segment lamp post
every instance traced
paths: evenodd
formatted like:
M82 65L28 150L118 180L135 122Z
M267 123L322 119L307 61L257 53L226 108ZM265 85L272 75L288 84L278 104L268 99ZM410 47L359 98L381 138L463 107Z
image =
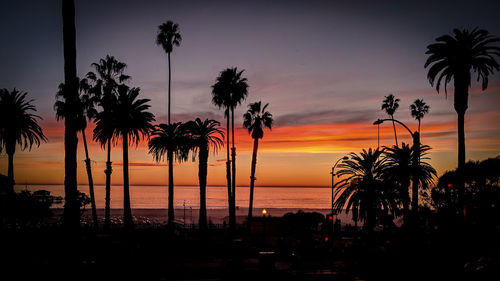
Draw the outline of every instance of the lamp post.
M416 170L419 164L420 148L420 135L418 131L412 132L405 124L398 120L394 119L377 119L372 125L379 125L386 121L396 122L402 126L408 131L412 138L413 144L413 150L414 154L413 165L414 170ZM412 177L412 200L411 205L413 214L416 216L418 208L418 177L414 174Z
M332 168L332 170L330 174L332 175L331 180L331 214L333 218L334 210L334 178L335 174L334 171L336 167L340 160L347 160L349 159L348 156L344 156L336 161Z

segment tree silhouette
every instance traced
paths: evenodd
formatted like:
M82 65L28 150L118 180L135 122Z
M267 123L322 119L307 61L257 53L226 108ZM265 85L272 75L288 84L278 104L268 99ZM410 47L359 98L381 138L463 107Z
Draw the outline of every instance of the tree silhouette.
M77 146L78 142L77 133L77 128L76 111L69 110L65 118L65 132L64 136L65 154L65 178L64 182L65 188L65 200L63 220L65 227L69 229L75 229L79 227L80 219L80 210L78 200L77 177ZM62 0L63 33L64 67L64 84L67 85L67 92L65 102L69 108L73 108L76 104L78 93L78 87L76 63L76 38L75 15L75 9L74 0Z
M123 147L123 173L124 195L124 222L125 228L129 228L133 227L133 221L130 203L129 180L128 153L128 149L129 141L137 146L144 136L149 137L150 133L153 128L151 122L155 120L153 114L147 111L151 107L148 103L150 99L137 99L139 92L139 88L130 88L123 84L118 87L118 94L115 107L112 111L115 115L116 125L113 136L116 139L121 138Z
M426 145L421 145L418 151L419 155L415 158L415 150L403 142L401 147L395 146L388 148L387 146L384 150L384 158L387 166L384 177L388 184L396 184L398 189L403 207L406 224L409 220L409 205L410 201L409 192L410 181L413 179L417 181L417 186L425 188L432 183L433 179L437 174L434 168L428 163L421 160L428 160L426 156L431 148ZM412 192L412 199L418 203L418 190ZM414 164L415 159L419 159L417 165Z
M385 98L382 104L381 109L386 111L385 112L392 118L390 119L394 120L394 114L398 108L400 99L396 99L394 95L390 94L391 95L385 96ZM396 129L394 121L392 121L393 125L394 134L395 138L396 146L398 146L398 143Z
M161 46L167 54L168 58L168 68L169 72L168 81L168 124L171 124L171 59L170 55L173 50L173 46L179 46L182 38L179 32L178 24L176 24L171 21L167 21L159 26L156 41L157 45ZM167 151L167 157L169 173L169 207L168 220L169 224L174 222L174 213L173 206L174 194L173 171L174 151Z
M223 131L219 129L220 122L207 119L203 122L199 117L194 120L186 123L186 129L189 135L191 148L194 153L198 152L199 169L198 176L200 187L200 204L199 225L202 235L206 234L207 226L206 188L207 182L207 173L208 159L210 147L212 147L215 153L219 148L223 146L223 140L224 136Z
M459 175L465 164L465 142L464 123L465 113L468 107L468 90L471 85L471 71L477 72L477 82L481 81L483 91L488 87L488 78L494 71L498 71L500 66L493 56L500 56L500 47L494 46L493 44L500 41L500 38L490 35L488 31L476 28L471 31L466 29L462 30L456 29L453 30L453 35L445 35L435 38L437 42L427 46L426 54L429 55L424 66L425 68L429 67L427 77L431 85L436 87L438 93L441 83L444 77L445 94L447 94L447 84L454 80L454 107L458 117L458 163ZM461 200L463 199L464 187L463 181L461 181L459 191ZM464 205L462 200L460 205Z
M418 122L418 131L421 136L420 132L422 130L420 129L421 125L421 119L429 112L430 106L425 103L423 99L416 99L413 104L410 105L410 109L412 117L414 117Z
M78 96L76 108L76 114L78 130L81 132L84 145L86 170L88 179L92 216L94 227L98 228L98 221L95 200L93 180L91 166L91 161L89 157L88 149L85 131L87 127L87 118L90 122L94 118L97 113L95 106L98 100L93 96L89 94L89 87L87 79L79 79L78 88ZM66 87L62 82L56 95L56 102L54 106L57 120L64 119L67 114L69 109L64 102L66 100L65 95Z
M180 162L187 160L189 149L189 139L184 125L180 122L168 124L161 124L155 127L152 133L152 137L149 142L149 153L152 154L156 161L161 161L165 154L171 153L171 157L172 161L176 160ZM169 166L169 176L172 180L169 180L168 213L168 221L169 225L174 224L174 188L173 165Z
M110 196L112 168L111 155L111 140L114 132L115 124L115 117L112 111L116 102L117 89L119 84L130 79L130 76L123 74L127 64L118 61L112 56L107 55L104 59L100 59L98 63L92 63L91 65L95 70L95 72L87 72L87 78L92 84L89 91L97 100L102 110L97 116L93 139L100 143L103 148L107 147L107 159L105 173L106 177L105 198L105 228L110 228Z
M41 117L30 112L36 112L36 108L32 104L33 100L26 100L27 92L24 93L15 89L9 91L6 89L0 89L0 153L3 147L8 155L8 168L9 192L14 192L14 155L18 144L21 150L27 149L31 150L33 144L39 146L41 141L47 141L40 126L37 124L37 119L42 119Z
M227 118L227 154L226 171L228 187L229 215L231 229L234 229L236 224L235 209L235 199L236 187L235 183L236 177L236 151L234 137L234 109L245 99L248 94L248 88L247 79L242 77L241 76L244 70L239 71L236 67L224 69L216 79L216 83L212 87L212 103L220 108L225 108L225 118ZM231 169L231 163L229 159L229 129L230 123L229 119L231 113L232 137L232 172Z
M254 190L256 165L257 159L257 155L259 139L263 138L264 134L264 128L272 128L273 121L272 114L266 110L269 104L267 104L262 107L261 101L248 104L248 110L243 116L244 119L243 126L248 129L249 135L250 133L254 141L253 152L251 166L250 187L249 208L248 219L249 223L252 217L253 207L253 198Z
M340 211L344 210L348 213L350 209L355 210L356 214L353 213L353 220L358 220L365 221L365 228L372 231L376 223L376 218L382 209L390 210L395 214L397 211L397 203L392 188L384 184L384 176L387 165L382 156L383 151L378 149L372 150L371 147L368 151L364 149L360 154L350 153L348 160L343 160L339 165L337 176L345 176L345 179L337 183L337 188L334 195L335 200L334 205L335 210Z

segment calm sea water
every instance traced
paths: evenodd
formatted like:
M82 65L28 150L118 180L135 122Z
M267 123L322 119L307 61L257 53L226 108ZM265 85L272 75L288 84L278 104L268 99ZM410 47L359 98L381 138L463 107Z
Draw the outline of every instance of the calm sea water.
M280 208L303 209L329 209L331 202L331 189L327 188L313 187L256 187L254 194L254 208ZM131 198L131 207L138 209L156 209L167 208L168 202L168 188L165 186L130 186ZM183 206L197 208L199 205L199 187L195 186L175 186L174 206L181 209ZM207 188L207 208L212 209L222 209L227 208L227 188L223 186L212 186ZM17 191L26 189L31 191L40 190L49 190L53 196L64 196L64 185L19 185L15 187ZM111 187L111 208L119 209L123 207L123 186L116 185ZM237 206L245 208L248 207L249 187L238 187L236 196ZM105 186L98 184L95 188L96 204L97 208L104 208L105 204ZM79 191L89 194L89 190L87 185L79 185Z

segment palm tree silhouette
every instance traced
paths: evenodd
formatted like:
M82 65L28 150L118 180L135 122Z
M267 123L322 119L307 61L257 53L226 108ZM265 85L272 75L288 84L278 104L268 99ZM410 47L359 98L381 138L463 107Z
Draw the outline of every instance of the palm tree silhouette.
M429 112L430 106L425 103L423 99L416 99L413 104L410 105L410 109L412 117L414 117L418 122L418 131L420 135L421 119Z
M186 122L186 129L189 135L191 147L194 153L198 152L198 157L199 167L198 176L200 187L200 204L199 225L202 235L206 234L207 226L206 188L207 182L207 173L208 159L210 147L212 147L215 153L223 144L224 132L218 128L220 124L218 121L206 119L204 122L199 118L197 118L193 121Z
M437 42L427 46L427 53L429 56L424 66L425 68L430 67L427 74L427 78L432 86L436 85L436 90L439 92L442 79L444 78L445 94L447 94L447 84L454 78L454 106L458 116L458 166L460 170L465 164L465 146L464 119L465 113L468 107L468 89L471 85L471 70L477 73L477 80L481 82L483 91L488 87L488 76L494 72L499 70L500 66L493 56L500 56L500 47L494 46L492 44L500 41L500 38L490 35L488 31L476 28L471 31L464 29L465 30L453 29L453 35L445 35L435 38Z
M234 136L234 108L238 105L245 99L248 94L248 88L247 79L242 77L241 76L244 70L239 71L236 67L224 69L216 79L216 83L212 87L212 103L220 108L225 108L225 118L227 118L227 154L226 171L228 187L229 214L230 226L234 230L236 222L235 209L235 199L236 187L235 183L236 177L236 152ZM230 123L229 116L231 113L232 137L232 172L231 169L231 163L229 159L229 138L230 134L229 129Z
M96 229L98 226L98 221L95 200L93 180L91 166L91 161L89 157L88 149L85 131L87 127L87 118L90 122L94 118L97 113L95 107L97 100L94 96L89 94L89 87L87 79L79 79L78 88L78 97L76 107L72 109L67 107L65 101L66 87L62 82L59 86L59 89L56 95L56 102L54 106L56 113L56 117L58 121L65 118L69 111L73 109L76 113L77 123L78 130L81 132L84 145L86 170L88 178L89 189L91 206L93 223Z
M123 84L118 87L117 99L115 106L112 111L115 116L116 127L114 131L113 137L117 139L121 137L123 148L123 173L124 195L124 222L125 228L133 228L133 221L130 203L128 155L128 149L129 141L137 146L140 141L145 137L149 137L150 133L153 128L151 122L155 120L153 114L147 111L151 107L148 103L150 99L137 99L139 92L139 88L130 88Z
M167 54L168 58L169 77L168 78L168 124L172 123L171 122L170 106L171 96L171 62L170 55L173 50L173 46L179 46L182 40L182 38L179 32L178 24L171 22L173 21L168 21L158 26L158 31L156 40L156 44L161 46Z
M182 38L179 32L178 24L176 24L171 21L167 21L159 26L156 41L157 45L161 46L167 54L168 58L168 68L169 72L168 81L168 124L171 124L171 60L170 55L173 50L173 46L179 46ZM173 210L174 192L173 173L174 151L167 151L167 157L169 173L169 195L168 222L169 224L174 222L174 208Z
M435 169L428 163L422 160L430 159L426 156L431 148L426 145L421 145L418 151L418 158L414 157L416 150L403 142L401 147L396 146L390 147L386 147L384 150L384 158L387 166L384 177L387 184L391 183L396 184L398 189L403 206L405 223L408 223L410 214L409 209L410 202L409 191L410 181L413 180L418 182L414 186L415 188L420 187L425 188L432 183L433 177L437 176ZM418 204L418 189L412 191L412 200ZM415 159L419 159L417 165L414 164Z
M64 148L65 152L65 178L64 182L65 190L65 199L63 219L64 225L69 229L75 229L79 227L80 221L80 207L78 201L77 176L77 148L78 140L77 136L76 115L74 111L69 111L65 118ZM64 69L64 83L67 87L66 103L69 107L73 107L76 102L78 94L78 89L76 59L76 38L75 15L75 9L74 0L62 0L63 35Z
M266 104L263 108L261 101L248 104L248 110L243 116L244 119L243 126L248 129L249 135L250 133L254 141L252 159L251 166L250 187L249 208L248 219L249 223L252 217L253 207L253 199L255 179L255 172L256 168L257 156L258 145L259 139L263 138L264 132L264 128L272 128L273 121L272 114L266 110L269 104Z
M385 171L387 167L386 161L382 157L383 150L375 149L370 148L367 152L364 148L360 154L350 153L348 160L343 160L339 165L337 176L346 176L344 180L338 182L336 191L334 195L335 198L334 207L336 211L341 211L345 209L347 213L351 209L356 211L356 214L353 213L353 219L358 220L365 221L364 227L368 230L373 230L376 223L376 219L379 212L382 208L389 210L396 214L397 210L397 203L390 187L383 183Z
M165 154L171 153L171 157L172 161L176 160L180 162L187 160L189 149L189 139L186 132L185 125L180 122L168 124L161 124L155 127L152 133L152 137L150 140L148 145L150 154L152 154L156 161L161 161ZM169 162L169 176L172 180L169 180L168 213L168 224L171 225L174 223L174 189L173 166L171 167Z
M389 94L391 95L385 96L385 98L382 104L381 109L386 111L385 112L392 118L390 119L394 120L394 114L398 108L400 99L395 99L395 95ZM396 145L397 146L398 146L398 142L397 138L396 129L394 121L393 122L393 126Z
M36 115L30 112L36 112L36 108L32 104L33 100L26 100L27 93L16 90L9 91L6 89L0 89L0 153L3 147L8 155L8 166L9 192L14 192L14 155L18 144L21 150L27 149L31 150L33 144L39 146L42 141L48 141L44 135L42 129L37 123L37 119L43 120L40 116Z
M100 143L103 148L107 147L107 159L105 173L106 177L105 198L105 228L110 228L110 200L111 178L112 171L111 152L111 141L114 131L114 115L111 111L116 101L116 96L118 85L130 79L130 76L123 74L127 64L118 61L112 56L107 55L104 59L100 59L98 63L92 63L91 65L95 70L96 73L92 72L87 72L87 78L93 83L88 91L97 99L102 111L98 113L99 121L96 117L96 126L93 138Z

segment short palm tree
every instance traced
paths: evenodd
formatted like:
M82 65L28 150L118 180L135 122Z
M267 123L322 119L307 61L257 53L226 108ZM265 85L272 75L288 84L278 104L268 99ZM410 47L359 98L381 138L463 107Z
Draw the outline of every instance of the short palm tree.
M398 108L400 99L395 98L395 96L391 94L387 96L385 96L385 98L382 104L381 109L386 111L385 112L392 118L390 119L394 120L394 114ZM394 133L395 138L396 146L398 146L397 134L396 131L395 122L393 121L392 120Z
M207 217L206 196L207 174L208 159L210 148L211 148L216 152L223 144L224 132L218 128L220 124L218 121L206 119L204 122L200 118L196 118L196 120L186 123L186 129L189 135L191 147L194 153L198 152L199 169L198 176L200 187L200 204L199 225L201 233L205 233L207 229Z
M123 147L123 174L124 196L124 222L125 228L129 228L133 227L133 221L130 203L128 155L128 149L129 141L137 146L140 141L145 137L149 137L153 127L152 123L155 119L153 114L147 111L151 107L148 103L150 99L138 99L139 92L139 88L130 88L123 84L118 87L117 99L113 112L115 116L116 124L113 137L117 139L121 138Z
M488 78L494 71L498 71L500 66L493 56L500 56L500 47L492 45L500 40L500 38L489 34L486 30L476 28L471 31L464 29L465 30L453 29L453 35L444 35L436 38L436 43L428 45L426 54L429 55L424 67L430 67L427 74L428 80L432 86L436 86L438 93L444 77L445 94L447 91L447 84L454 80L454 106L458 116L458 168L461 169L465 164L465 146L464 119L465 113L468 107L468 90L471 85L471 70L477 73L477 80L481 82L483 91L488 87Z
M397 213L397 206L392 190L384 185L383 178L387 166L385 161L382 156L383 151L378 149L372 150L371 147L368 151L363 149L360 154L350 153L348 160L343 160L339 165L338 176L345 176L345 179L337 183L337 188L335 194L334 208L338 211L346 210L348 213L350 209L357 212L353 215L353 220L355 214L357 219L365 222L365 228L372 231L376 223L376 219L383 209Z
M89 87L87 79L78 79L78 92L79 94L77 98L76 108L72 109L68 108L65 102L66 98L65 95L65 86L62 82L59 86L59 90L56 95L56 102L54 106L56 111L56 116L57 120L64 119L70 110L76 112L77 123L78 127L77 129L81 132L84 145L86 170L88 179L93 224L96 229L98 226L98 221L95 200L93 180L91 165L91 161L89 157L87 142L85 131L87 127L87 119L90 121L96 116L97 112L94 107L97 103L95 96L88 94Z
M216 79L216 83L212 87L212 103L220 108L225 108L225 118L227 118L227 132L226 136L227 144L227 155L226 170L228 189L229 212L230 226L233 230L236 224L235 207L235 200L236 186L235 182L236 178L236 151L234 137L234 109L245 99L248 94L248 88L247 79L241 76L244 70L239 71L236 67L224 69ZM230 134L229 130L230 124L230 116L231 114L232 134L232 172L231 169L231 163L229 159L229 144Z
M423 99L416 99L413 104L410 105L410 109L412 117L414 117L418 122L418 131L420 135L421 119L428 113L430 109L430 106L425 103Z
M254 185L256 180L255 176L259 139L262 139L264 135L264 128L272 128L273 121L272 114L266 110L269 104L267 104L262 107L261 101L248 104L248 110L243 116L244 119L243 126L248 129L249 135L250 133L254 141L253 151L252 158L251 167L250 186L249 209L248 217L248 221L252 219L253 205Z
M102 148L107 147L107 157L105 173L106 177L105 198L105 228L110 228L110 202L111 176L112 172L111 151L111 140L114 130L114 117L111 111L116 101L116 96L118 85L130 79L130 76L123 74L126 64L117 60L112 56L107 55L104 59L100 59L98 63L93 63L90 65L94 68L95 72L90 72L86 75L88 79L92 84L88 91L97 99L102 111L98 113L99 119L99 126L95 128L93 138L100 143Z
M42 129L38 124L37 119L43 119L31 112L36 112L36 107L32 104L33 100L26 100L27 93L14 89L10 91L6 89L0 89L0 153L3 147L8 155L8 166L9 192L14 192L14 155L18 144L21 150L27 149L31 150L33 144L39 146L42 141L48 141L44 135Z
M161 46L167 54L168 58L168 66L169 70L168 83L168 124L172 123L171 122L170 106L171 102L171 60L170 55L172 52L174 46L179 46L182 40L179 30L178 24L172 22L172 21L168 21L158 26L158 31L156 39L156 43Z
M188 138L185 125L180 122L157 125L152 132L152 137L149 142L149 153L152 154L156 161L161 161L165 154L171 153L171 157L172 161L176 160L180 162L187 160L189 149L189 138ZM173 166L169 165L168 214L168 222L170 225L174 223L174 181Z

